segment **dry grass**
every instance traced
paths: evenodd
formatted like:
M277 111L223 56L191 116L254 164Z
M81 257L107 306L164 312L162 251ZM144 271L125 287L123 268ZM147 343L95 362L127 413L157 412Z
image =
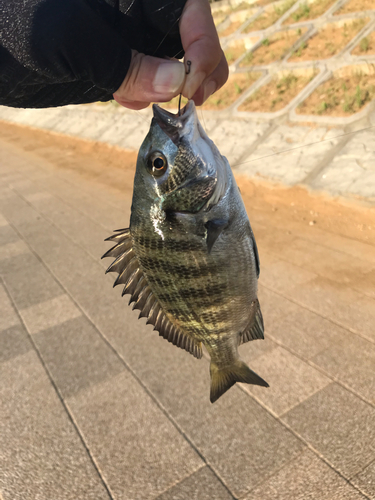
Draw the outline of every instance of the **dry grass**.
M337 15L368 10L375 10L375 4L374 0L352 0L348 2L342 7L337 11L334 13Z
M286 0L283 4L278 6L274 6L259 16L249 25L245 28L244 32L247 33L252 31L256 31L265 29L272 25L286 12L296 3L296 0Z
M294 61L317 60L332 57L343 49L365 25L368 20L366 19L357 19L359 20L349 21L343 25L331 24L322 29L314 36L301 44L296 50L289 60L290 62Z
M293 30L283 31L275 34L269 38L264 39L261 46L253 52L250 52L240 63L240 67L246 67L256 65L263 65L272 63L282 59L287 54L291 48L306 31L306 29Z
M372 32L371 34L361 39L359 43L352 52L353 55L358 55L356 56L371 54L375 54L375 32Z
M207 100L201 107L201 109L208 110L222 110L228 107L236 101L241 95L247 89L257 80L262 76L260 72L247 72L245 73L240 73L231 75L225 85L211 96ZM162 107L177 112L178 108L179 97L177 97L168 102L163 104ZM182 98L181 103L181 108L187 103L187 99Z
M228 64L232 64L241 56L255 44L258 39L256 38L252 38L244 40L236 41L232 43L228 46L224 52L227 60Z
M226 29L222 30L219 31L219 36L222 37L228 36L232 34L239 29L242 24L244 24L244 21L232 21Z
M219 110L227 108L237 100L254 82L260 78L261 73L255 72L248 72L244 73L240 73L230 76L226 84L209 98L201 108L208 110Z
M274 79L269 83L263 86L252 94L239 108L240 111L263 112L275 112L282 109L292 101L312 79L315 75L305 76L299 75L292 73Z
M368 103L375 98L375 74L368 75L358 72L348 76L340 77L335 77L321 85L302 103L298 107L297 112L301 114L308 114L328 116L349 116L361 110Z
M326 12L336 0L317 0L313 2L306 1L299 6L296 11L291 14L283 24L286 25L298 22L316 18L320 16Z

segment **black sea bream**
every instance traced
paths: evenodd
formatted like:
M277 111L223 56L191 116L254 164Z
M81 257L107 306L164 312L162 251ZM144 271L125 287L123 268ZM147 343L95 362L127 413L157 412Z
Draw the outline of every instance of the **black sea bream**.
M255 240L240 193L227 160L208 137L198 120L194 102L190 101L178 117L154 105L154 115L149 132L139 151L135 177L130 227L107 239L117 244L104 255L117 258L106 271L119 273L115 283L125 285L123 294L130 294L135 308L141 310L140 317L146 317L162 337L201 359L203 343L211 358L211 402L215 401L237 381L268 387L267 383L255 373L239 358L238 347L241 343L256 339L263 339L263 322L257 295L257 284L259 273L259 258Z

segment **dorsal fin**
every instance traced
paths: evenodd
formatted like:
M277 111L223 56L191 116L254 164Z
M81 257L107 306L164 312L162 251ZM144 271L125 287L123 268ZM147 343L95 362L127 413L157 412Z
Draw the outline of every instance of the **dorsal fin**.
M198 359L202 357L202 349L201 344L174 325L162 309L157 299L153 293L142 270L140 269L139 262L133 250L131 236L129 228L116 231L116 234L106 239L106 241L113 241L117 243L101 257L115 257L114 261L108 268L106 272L117 272L118 276L114 282L114 286L121 284L125 285L123 290L122 295L131 294L129 304L134 302L133 309L140 310L139 317L147 317L147 324L154 324L154 330L159 331L159 335L175 345L189 352Z
M263 319L258 299L257 299L251 303L251 319L250 323L246 329L241 333L239 341L240 344L253 340L258 339L264 339L264 326Z

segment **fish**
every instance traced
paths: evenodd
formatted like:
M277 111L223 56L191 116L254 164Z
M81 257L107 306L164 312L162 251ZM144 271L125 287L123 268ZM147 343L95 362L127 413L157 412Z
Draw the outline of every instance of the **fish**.
M238 354L238 346L246 342L264 338L264 325L257 293L257 287L260 270L258 249L240 192L227 159L222 155L199 122L194 102L190 100L178 114L171 113L155 104L150 129L140 148L137 160L129 228L118 230L106 240L116 244L102 256L115 258L106 271L118 274L113 286L124 285L122 295L130 294L129 304L140 311L139 317L145 317L163 339L201 359L203 345L210 356L210 375L211 379L210 400L212 404L237 382L268 387L268 383L248 367Z

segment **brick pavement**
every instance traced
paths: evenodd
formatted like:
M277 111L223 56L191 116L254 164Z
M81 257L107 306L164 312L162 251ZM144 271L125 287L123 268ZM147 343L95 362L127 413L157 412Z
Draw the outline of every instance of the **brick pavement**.
M107 247L103 240L113 229L128 224L130 202L129 193L115 187L117 173L102 165L113 179L113 187L75 171L59 168L56 160L44 158L0 138L0 436L0 495L5 500L81 500L94 499L224 500L235 498L250 500L280 499L355 500L375 498L375 299L374 292L375 251L371 245L322 230L308 233L307 227L285 220L283 227L255 209L250 214L261 255L260 299L266 325L266 340L247 343L240 350L245 360L271 384L269 389L236 385L214 405L209 404L209 373L207 359L197 360L159 338L112 289L112 278L104 275L105 263L99 259ZM276 238L278 251L269 241Z

